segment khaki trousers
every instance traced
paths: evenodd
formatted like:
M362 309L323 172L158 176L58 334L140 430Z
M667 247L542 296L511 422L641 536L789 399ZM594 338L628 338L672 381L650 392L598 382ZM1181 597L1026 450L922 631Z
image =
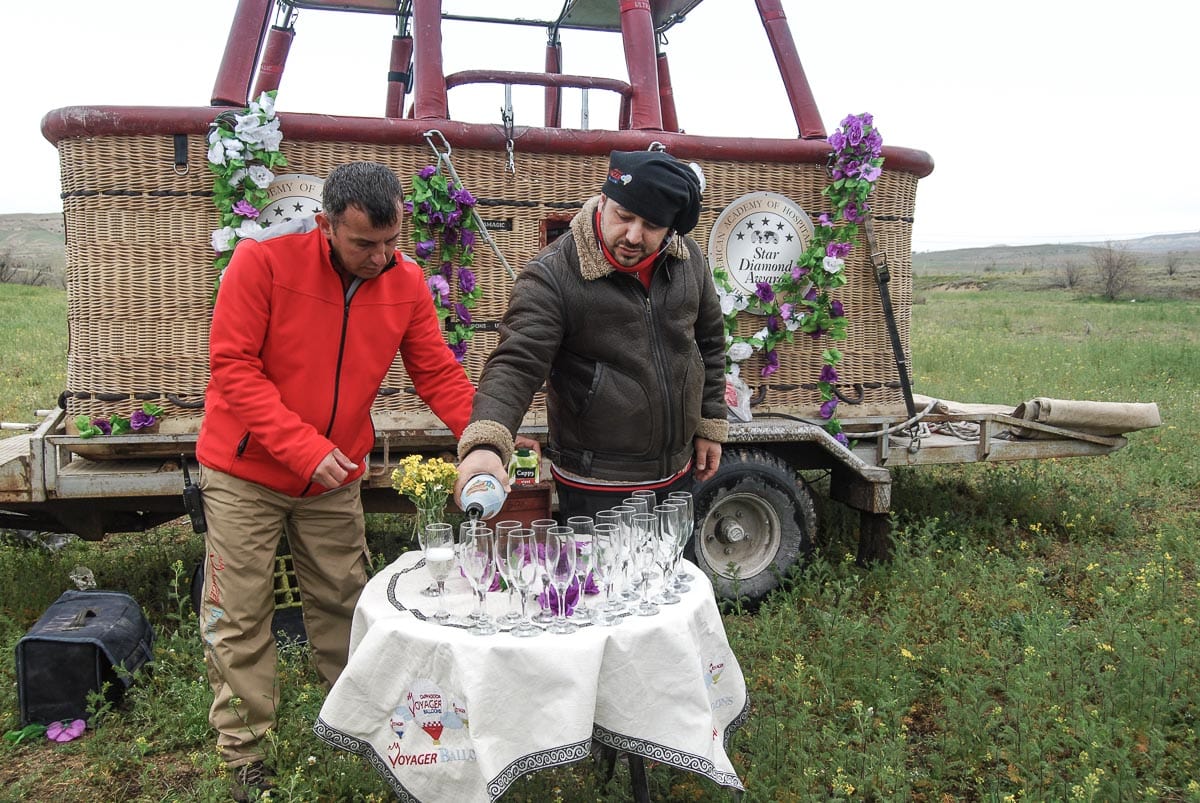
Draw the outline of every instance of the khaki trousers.
M303 618L319 677L328 689L339 676L347 661L352 613L368 577L368 558L359 482L315 497L295 498L202 466L199 478L207 521L205 579L199 616L208 676L214 697L208 720L218 734L218 748L228 766L235 767L265 758L261 740L274 725L279 696L276 667L277 653L273 631L275 558L281 535L286 533L303 604Z

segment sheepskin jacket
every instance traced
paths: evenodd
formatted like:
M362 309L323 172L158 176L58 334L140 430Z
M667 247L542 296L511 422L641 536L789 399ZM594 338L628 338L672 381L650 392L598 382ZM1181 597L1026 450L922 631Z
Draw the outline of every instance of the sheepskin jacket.
M696 435L722 443L728 435L724 394L724 333L719 301L707 264L697 244L688 237L674 236L656 266L648 292L636 276L615 270L602 254L592 222L600 196L588 201L563 235L534 258L518 275L500 330L500 341L481 374L469 425L459 442L460 457L481 445L496 448L507 463L515 434L536 392L546 384L549 435L545 453L558 467L585 477L616 481L641 481L669 476L684 468L693 455Z

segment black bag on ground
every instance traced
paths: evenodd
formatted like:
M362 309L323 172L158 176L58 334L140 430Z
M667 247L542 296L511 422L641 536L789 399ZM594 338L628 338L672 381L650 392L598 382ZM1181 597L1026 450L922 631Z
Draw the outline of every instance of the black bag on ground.
M88 718L88 693L104 691L106 699L118 704L132 681L132 673L152 660L154 633L137 602L129 595L121 592L97 590L79 591L70 590L63 593L45 612L16 646L16 662L21 726L33 723L48 724L56 721Z

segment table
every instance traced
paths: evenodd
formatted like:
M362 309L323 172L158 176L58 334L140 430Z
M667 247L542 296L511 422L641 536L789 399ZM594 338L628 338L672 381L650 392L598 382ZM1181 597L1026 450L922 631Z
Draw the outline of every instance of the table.
M728 739L750 710L743 675L727 640L709 581L688 563L695 578L680 604L664 606L656 617L631 616L613 628L585 625L573 634L517 638L505 631L481 637L467 632L465 618L474 605L467 581L456 572L447 583L447 608L456 615L447 626L432 621L438 601L419 594L430 583L420 553L410 551L376 574L364 589L354 616L348 665L324 702L313 732L331 745L361 755L386 779L399 799L407 801L494 801L524 774L588 758L594 743L702 775L723 786L740 791L743 787L726 753ZM504 596L489 593L489 613L503 613Z

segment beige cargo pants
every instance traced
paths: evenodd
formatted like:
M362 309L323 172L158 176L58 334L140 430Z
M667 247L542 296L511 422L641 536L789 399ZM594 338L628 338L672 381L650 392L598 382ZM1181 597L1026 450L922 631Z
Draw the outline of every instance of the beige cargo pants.
M265 758L261 739L274 726L279 697L276 666L277 654L273 630L275 560L280 537L286 532L303 604L303 618L319 677L327 688L338 678L347 660L352 614L367 577L368 558L359 482L316 497L295 498L202 466L200 480L207 522L205 579L199 616L208 676L214 697L208 720L218 734L218 748L228 766L235 767Z

